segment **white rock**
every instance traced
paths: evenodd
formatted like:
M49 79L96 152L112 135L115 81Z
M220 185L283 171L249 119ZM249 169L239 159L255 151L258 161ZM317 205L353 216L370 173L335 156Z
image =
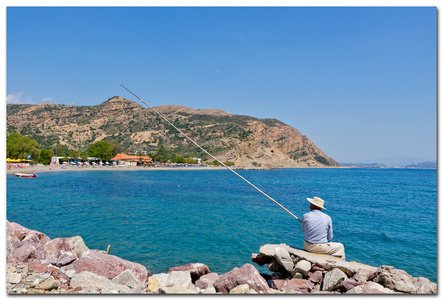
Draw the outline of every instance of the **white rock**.
M214 286L213 285L209 285L202 293L203 294L215 294L216 292L216 290Z
M242 284L235 287L231 290L230 289L229 294L246 294L248 293L250 289L248 284Z
M292 270L293 272L294 264L289 253L284 249L281 247L275 247L274 251L275 257L278 262L287 272L291 274Z
M81 272L71 280L70 284L72 288L80 287L84 290L101 290L101 294L102 293L129 293L133 292L127 286L114 283L110 280L104 276L100 276L94 273L86 271Z
M7 275L7 282L14 284L20 283L22 279L22 276L20 274L14 273L10 273L8 274Z
M160 273L149 277L148 279L147 286L148 284L147 291L148 292L156 293L159 291L160 287L162 287L166 286L169 275L169 274L164 273Z
M191 287L192 283L191 274L190 276L190 271L173 271L168 274L169 275L166 282L166 286L179 286L188 289Z
M308 273L312 267L310 262L306 260L301 260L295 265L294 269L294 273L298 273L296 272L303 274L304 277L307 277Z
M323 284L323 290L330 291L332 291L336 289L341 287L343 282L347 277L346 274L339 269L338 268L334 268L333 270L326 273L324 277Z
M198 293L192 290L185 288L181 286L164 286L159 289L159 293L162 294L198 294Z
M142 290L143 285L137 278L131 270L127 269L114 278L111 281L118 284L124 285L130 288L134 293L138 293Z

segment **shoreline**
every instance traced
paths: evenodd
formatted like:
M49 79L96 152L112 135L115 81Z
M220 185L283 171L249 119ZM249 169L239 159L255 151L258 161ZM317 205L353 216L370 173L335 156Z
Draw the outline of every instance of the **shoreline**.
M16 173L31 173L33 172L38 173L55 172L78 171L141 171L139 170L148 171L161 171L174 170L172 171L181 170L227 170L225 167L221 166L196 167L192 166L188 167L149 167L127 166L89 166L85 167L75 166L55 166L42 165L38 166L34 166L21 168L15 167L6 170L6 175L13 175ZM235 167L231 169L236 171L241 170L256 170L260 171L267 170L289 169L285 167L277 167L273 168L267 167ZM331 167L325 167L328 168L333 168Z

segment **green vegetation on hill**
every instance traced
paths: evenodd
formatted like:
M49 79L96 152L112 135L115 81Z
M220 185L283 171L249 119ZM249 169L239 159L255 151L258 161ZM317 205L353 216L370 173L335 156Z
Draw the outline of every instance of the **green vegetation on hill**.
M57 150L58 154L71 152L86 153L91 144L104 141L113 145L114 153L117 146L121 152L145 151L152 152L158 151L161 144L169 149L171 159L177 156L184 157L199 157L205 160L212 161L208 156L152 111L132 101L119 97L113 97L96 106L81 106L48 104L34 105L7 105L7 134L17 133L35 140L41 149ZM334 160L328 157L305 136L301 135L297 130L275 119L260 119L248 116L230 114L216 110L199 111L183 107L161 106L162 114L176 126L210 153L227 161L236 161L251 166L253 162L257 165L282 166L331 166L338 165Z

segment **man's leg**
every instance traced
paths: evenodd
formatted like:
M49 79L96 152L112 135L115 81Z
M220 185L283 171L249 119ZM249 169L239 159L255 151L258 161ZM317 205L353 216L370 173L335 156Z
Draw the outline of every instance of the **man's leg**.
M331 243L327 243L327 250L326 254L333 255L339 257L343 260L345 260L345 252L344 245L341 243L329 242Z
M339 243L332 243L334 242L319 244L312 244L305 241L304 244L304 249L309 252L314 253L318 253L332 255L339 257L343 260L345 260L345 252L343 244Z

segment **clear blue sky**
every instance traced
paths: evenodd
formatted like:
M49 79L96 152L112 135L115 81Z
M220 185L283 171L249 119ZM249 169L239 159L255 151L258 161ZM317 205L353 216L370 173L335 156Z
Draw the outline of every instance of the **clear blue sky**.
M198 109L217 108L233 113L263 118L276 118L295 128L308 137L329 156L340 162L367 162L389 157L404 157L435 161L437 142L437 44L436 7L304 8L190 8L93 8L7 7L7 103L40 103L44 101L59 104L96 105L115 95L136 100L119 85L125 85L152 106L170 104L187 106Z

